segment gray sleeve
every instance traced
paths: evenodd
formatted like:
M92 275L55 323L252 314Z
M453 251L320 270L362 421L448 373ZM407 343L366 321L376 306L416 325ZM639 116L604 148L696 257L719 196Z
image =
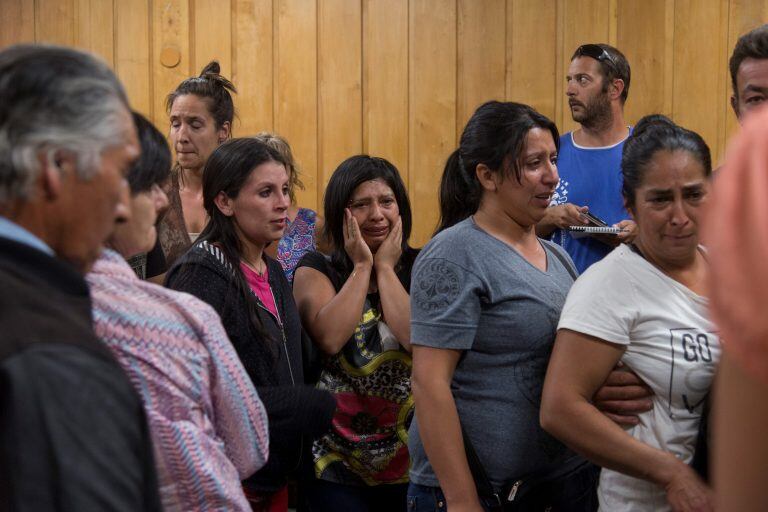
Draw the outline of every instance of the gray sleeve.
M418 258L413 271L410 291L411 303L411 344L448 349L470 349L473 344L481 312L482 282L475 275L448 259L439 257Z

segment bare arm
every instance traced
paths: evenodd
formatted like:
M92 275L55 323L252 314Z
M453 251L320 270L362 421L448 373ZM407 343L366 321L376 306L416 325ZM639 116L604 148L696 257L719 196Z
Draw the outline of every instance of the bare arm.
M542 427L574 449L601 466L656 483L667 491L667 498L674 511L700 510L705 511L711 510L709 492L690 467L678 460L671 454L649 446L635 439L596 409L589 400L604 381L623 353L623 347L608 343L590 336L564 329L559 331L546 376L542 398L541 417Z
M536 232L539 237L548 237L554 230L559 228L563 229L575 225L588 225L587 219L580 214L589 210L587 206L578 206L569 203L548 207L543 218L536 226Z
M377 285L384 319L397 340L407 351L411 352L410 337L410 305L409 296L395 272L395 267L402 254L401 246L402 238L402 222L399 218L392 230L377 252L374 258Z
M323 352L332 355L338 353L353 334L360 320L369 285L371 272L370 266L357 266L337 294L330 280L323 273L308 267L300 267L295 271L293 292L302 323L314 341Z
M472 475L465 454L457 410L450 386L454 371L462 351L419 346L413 346L412 388L417 412L419 433L430 463L439 481L450 511L482 511Z
M714 479L717 490L717 510L730 511L758 512L768 509L768 495L765 490L765 465L768 458L768 442L764 436L768 425L768 402L762 398L768 390L768 386L747 374L729 358L726 351L720 365L715 388L714 409Z
M337 294L330 280L319 271L305 267L297 269L294 278L294 296L303 325L324 353L333 355L340 351L352 335L360 320L365 299L369 289L373 260L370 250L362 238L357 222L347 208L345 212L344 234L345 248L355 268Z

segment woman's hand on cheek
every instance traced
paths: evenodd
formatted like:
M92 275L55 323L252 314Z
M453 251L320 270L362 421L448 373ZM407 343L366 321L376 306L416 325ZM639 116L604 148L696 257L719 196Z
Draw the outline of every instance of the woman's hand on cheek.
M366 265L371 266L373 263L373 256L370 249L362 237L359 226L356 219L352 215L348 207L345 211L345 219L343 225L344 246L347 254L355 266L360 265Z
M398 217L386 239L382 243L375 255L374 264L378 269L386 268L390 268L394 269L402 254L402 219Z

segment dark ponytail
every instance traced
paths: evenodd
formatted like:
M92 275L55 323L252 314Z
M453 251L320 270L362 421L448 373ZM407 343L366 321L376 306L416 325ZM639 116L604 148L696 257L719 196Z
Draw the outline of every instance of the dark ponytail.
M235 114L234 104L231 95L237 92L233 83L220 74L220 64L216 61L211 61L204 67L199 76L186 79L179 84L176 89L166 97L166 109L169 114L174 102L179 96L193 94L207 100L208 109L216 124L216 128L220 128L225 123L229 123L231 127Z
M468 180L463 168L458 148L449 157L445 165L439 188L439 198L440 214L439 223L434 235L460 222L476 212L479 206L481 191L477 180Z
M644 117L638 121L631 135L624 144L621 164L623 180L622 193L628 208L634 207L635 201L635 192L643 182L647 168L657 151L686 151L690 154L701 164L704 169L706 177L710 176L712 171L710 150L701 136L676 124L666 116L658 114L653 114Z
M482 196L482 191L476 175L477 166L482 164L503 177L512 177L521 183L522 175L520 161L528 132L534 128L541 128L550 132L557 148L559 149L559 133L553 122L529 106L512 102L489 101L479 107L469 120L461 136L459 148L451 155L446 163L440 187L440 205L441 219L436 233L441 231L463 220L476 212L479 207Z

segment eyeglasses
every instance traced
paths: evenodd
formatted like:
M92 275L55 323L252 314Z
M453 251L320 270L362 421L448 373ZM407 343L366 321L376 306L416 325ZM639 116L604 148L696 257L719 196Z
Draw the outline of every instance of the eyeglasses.
M612 56L603 48L596 44L586 44L578 47L574 55L578 57L581 56L585 56L590 57L601 62L606 61L613 66L614 70L618 71L618 67Z

